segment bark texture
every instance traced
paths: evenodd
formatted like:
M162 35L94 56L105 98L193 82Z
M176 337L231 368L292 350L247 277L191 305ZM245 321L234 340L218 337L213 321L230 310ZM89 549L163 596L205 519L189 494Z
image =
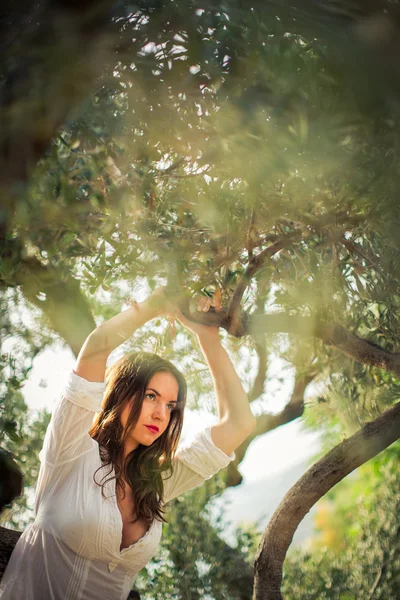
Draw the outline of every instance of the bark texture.
M2 577L12 552L21 534L21 532L10 530L0 526L0 581Z
M335 485L350 473L385 449L400 437L400 402L373 421L368 423L358 432L338 445L309 469L288 492L273 515L262 537L255 562L254 600L284 600L281 593L282 571L283 563L297 527L315 503Z

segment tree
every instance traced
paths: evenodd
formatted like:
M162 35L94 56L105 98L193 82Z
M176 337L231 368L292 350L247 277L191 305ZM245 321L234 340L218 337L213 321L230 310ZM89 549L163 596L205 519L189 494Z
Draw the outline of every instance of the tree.
M318 547L307 553L295 553L286 562L283 583L283 594L289 598L301 597L308 600L346 598L353 600L360 598L394 600L398 595L399 562L398 494L397 477L399 448L397 443L392 448L363 467L357 479L344 485L340 484L334 494L336 521L337 526L341 523L340 531L342 538L341 548Z
M104 31L110 32L108 50L99 70L79 72L72 94L50 123L45 115L40 128L26 128L28 142L15 171L3 168L7 198L2 240L2 290L17 289L43 313L51 330L61 336L76 354L96 318L104 318L122 302L121 286L146 277L150 286L169 281L171 289L184 283L190 296L203 289L221 294L224 312L204 317L205 322L216 320L237 339L229 341L230 349L251 362L257 357L259 370L244 377L258 414L257 436L303 414L305 388L314 380L325 382L324 404L353 426L378 417L397 395L399 326L398 247L397 165L396 68L388 58L396 43L395 5L383 3L365 7L344 4L337 14L329 13L329 6L309 2L294 16L293 7L269 3L245 9L233 2L224 7L177 3L173 11L168 4L113 5L103 13L103 3L87 31L73 5L54 2L54 10L72 10L82 43L74 57L81 64L82 53L102 48ZM291 369L293 396L279 415L270 412L264 400L268 389L268 363L278 354ZM21 81L11 68L3 72L3 109L27 98L28 85L14 87L13 81ZM361 49L376 58L367 72L378 84L369 102L355 91L355 83L365 81L360 65ZM237 460L227 474L227 485L240 483L239 465L253 437L240 447ZM61 125L67 114L87 92L82 77L95 88L91 96L68 124ZM38 48L50 21L39 19L38 29L22 39ZM185 366L188 344L181 333L173 348L177 360ZM15 118L4 131L3 150L21 129ZM34 83L50 54L45 51L28 71ZM39 107L32 102L22 103L26 122L33 123ZM71 81L64 55L58 91ZM52 60L40 82L46 85L54 80ZM337 25L324 36L324 18ZM15 193L14 181L24 181L23 194ZM351 49L349 65L344 65L342 49ZM44 130L40 145L34 141ZM21 25L20 14L13 25ZM41 93L51 99L44 86ZM20 66L25 66L23 50Z
M399 438L400 404L397 404L372 422L367 424L364 428L337 446L310 468L300 480L295 484L282 501L269 523L263 535L255 562L255 581L254 596L255 600L282 600L282 595L280 590L282 581L282 565L296 529L302 519L314 504L337 483L356 468L375 456Z

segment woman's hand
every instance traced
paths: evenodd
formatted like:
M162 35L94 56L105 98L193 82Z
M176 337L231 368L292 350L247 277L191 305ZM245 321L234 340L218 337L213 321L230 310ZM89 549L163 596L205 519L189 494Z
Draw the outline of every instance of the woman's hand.
M98 326L88 337L79 354L75 370L76 374L90 381L104 381L107 358L113 350L128 339L140 327L149 321L173 309L173 305L168 299L163 288L157 289L147 300L139 303L132 301L129 308Z
M187 318L182 314L180 310L175 308L171 315L177 318L183 326L193 333L196 334L200 342L219 340L219 326L205 325ZM211 298L206 296L201 296L197 303L196 311L200 313L208 312L211 308L218 312L222 309L219 296L215 296Z
M160 316L167 313L172 314L175 310L175 306L167 296L165 287L161 287L155 289L145 302L154 313L154 317Z

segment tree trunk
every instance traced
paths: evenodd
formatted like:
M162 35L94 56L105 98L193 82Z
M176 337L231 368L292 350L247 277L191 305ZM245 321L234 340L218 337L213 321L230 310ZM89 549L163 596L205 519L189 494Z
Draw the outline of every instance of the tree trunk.
M10 530L0 526L0 582L12 552L21 534L21 532Z
M272 517L262 537L255 562L254 600L284 600L281 593L282 571L283 563L297 527L315 503L348 474L381 452L400 437L400 401L372 422L368 423L358 432L338 445L309 469L298 481L285 496Z

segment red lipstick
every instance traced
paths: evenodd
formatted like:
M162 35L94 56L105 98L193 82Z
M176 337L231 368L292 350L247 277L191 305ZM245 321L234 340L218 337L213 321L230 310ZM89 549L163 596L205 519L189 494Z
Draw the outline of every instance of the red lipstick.
M157 426L153 425L145 425L152 433L156 433L160 430L159 429Z

